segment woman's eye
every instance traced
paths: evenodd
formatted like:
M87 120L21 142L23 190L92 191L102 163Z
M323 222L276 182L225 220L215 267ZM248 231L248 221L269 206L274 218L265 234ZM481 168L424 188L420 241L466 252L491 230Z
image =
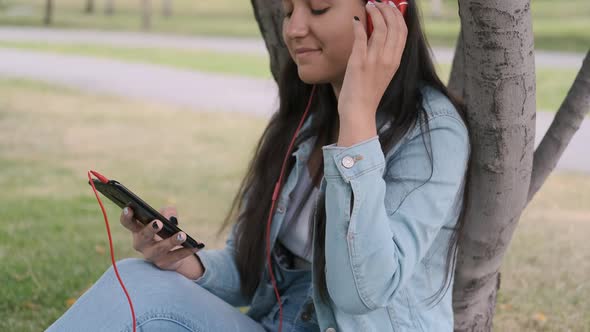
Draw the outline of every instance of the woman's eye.
M314 10L312 9L311 11L313 15L321 15L325 13L329 8L324 8L326 9L318 10ZM293 12L289 12L284 14L284 17L290 17L292 13Z

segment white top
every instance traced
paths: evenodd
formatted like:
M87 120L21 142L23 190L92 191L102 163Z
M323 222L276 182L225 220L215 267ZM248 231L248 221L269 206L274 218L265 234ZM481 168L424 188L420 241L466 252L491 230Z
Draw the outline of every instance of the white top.
M292 200L289 202L284 221L281 226L278 236L282 244L301 259L295 259L295 264L296 268L307 268L310 266L312 259L311 244L309 244L309 251L305 252L307 242L312 240L309 234L309 223L319 189L314 186L298 217L296 220L292 220L298 206L304 198L303 195L308 188L313 185L311 180L311 176L307 165L300 179L293 190Z

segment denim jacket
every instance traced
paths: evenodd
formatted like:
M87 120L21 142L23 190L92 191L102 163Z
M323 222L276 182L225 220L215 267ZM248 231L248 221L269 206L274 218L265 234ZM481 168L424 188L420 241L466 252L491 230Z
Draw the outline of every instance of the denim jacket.
M412 127L399 142L384 155L377 136L348 147L339 147L334 144L323 146L324 174L319 191L325 193L326 204L325 271L330 303L322 302L315 287L311 293L317 321L322 331L453 331L452 285L439 302L433 305L425 300L439 290L446 272L445 262L449 237L456 224L462 204L464 175L469 157L469 138L467 128L451 102L439 91L429 86L422 86L423 106L428 116L431 150L428 144L428 135L422 135L418 125ZM206 270L195 282L227 302L235 306L251 306L246 314L257 320L277 302L267 269L252 299L241 296L239 274L233 257L235 224L223 249L208 249L197 252ZM271 245L275 243L292 192L312 149L314 141L313 137L299 145L292 155L296 157L296 162L281 191L273 217L271 232ZM384 117L377 113L377 128L384 124ZM311 114L303 125L310 126ZM313 286L316 277L312 274Z

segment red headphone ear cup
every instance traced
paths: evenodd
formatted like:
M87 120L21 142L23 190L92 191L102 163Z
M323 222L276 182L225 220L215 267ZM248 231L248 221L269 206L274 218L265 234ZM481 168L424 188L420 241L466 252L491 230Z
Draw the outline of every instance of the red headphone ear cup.
M404 17L405 20L406 18L406 11L408 4L408 2L403 0L393 0L393 1L396 6L400 11ZM374 29L374 27L370 16L367 12L366 18L367 16L367 33L369 39ZM376 2L373 0L367 0L367 2Z
M401 0L393 0L395 4L400 11L402 15L403 17L404 15L404 20L406 17L406 10L409 2Z

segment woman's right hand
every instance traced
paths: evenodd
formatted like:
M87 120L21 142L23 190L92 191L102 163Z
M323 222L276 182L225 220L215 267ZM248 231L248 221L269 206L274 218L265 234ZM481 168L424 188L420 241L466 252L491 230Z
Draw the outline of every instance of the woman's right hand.
M155 220L148 224L144 225L133 217L133 210L128 207L122 210L120 218L121 224L132 232L133 240L133 248L137 251L143 254L144 258L163 270L171 270L176 271L189 279L194 280L202 276L204 269L198 257L194 254L200 249L192 248L185 248L180 245L186 240L186 233L180 232L164 240L156 234L162 229L162 222L159 220ZM176 214L175 208L170 207L159 211L168 219Z

